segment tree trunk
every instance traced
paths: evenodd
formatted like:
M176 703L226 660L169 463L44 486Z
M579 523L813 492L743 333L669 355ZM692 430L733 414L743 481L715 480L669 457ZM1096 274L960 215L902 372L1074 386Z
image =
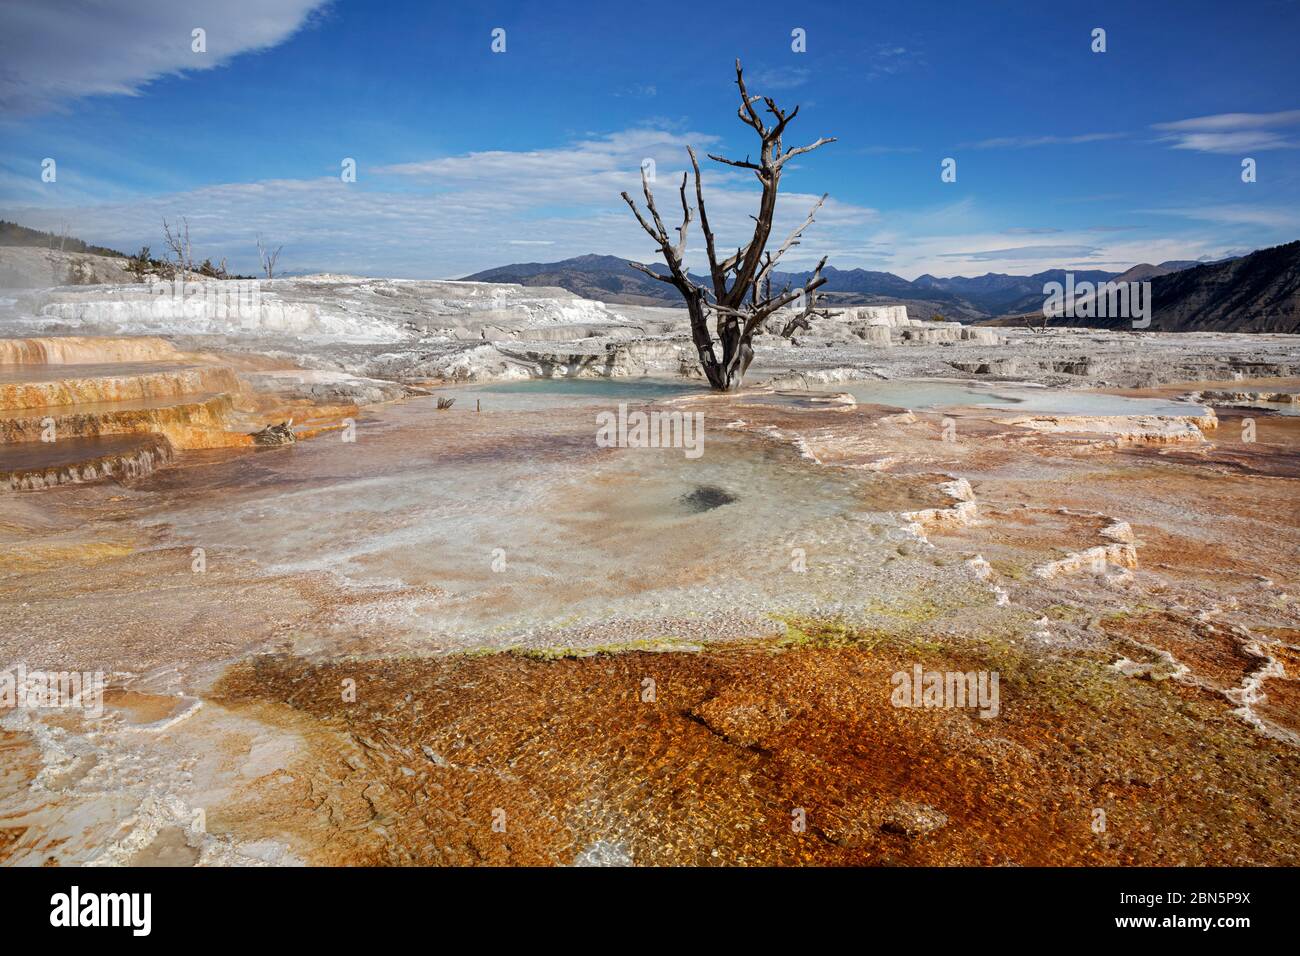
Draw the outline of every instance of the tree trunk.
M743 332L738 319L732 318L722 321L718 334L723 351L721 361L717 357L714 344L707 327L707 308L700 297L693 296L688 301L688 312L690 316L693 341L697 350L701 366L711 387L720 391L731 391L742 387L744 376L753 358L752 330L748 333Z

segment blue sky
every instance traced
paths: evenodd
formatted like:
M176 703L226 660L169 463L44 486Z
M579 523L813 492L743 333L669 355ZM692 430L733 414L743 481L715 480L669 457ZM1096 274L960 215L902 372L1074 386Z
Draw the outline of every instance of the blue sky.
M824 190L832 198L787 263L800 268L829 253L832 265L894 271L904 276L1034 272L1056 267L1121 269L1140 261L1213 258L1300 238L1300 6L1297 2L997 3L960 2L687 4L374 2L297 0L147 1L115 4L5 0L0 24L0 216L120 248L161 247L161 217L189 217L196 252L252 272L257 234L284 248L286 269L420 277L455 276L510 261L547 261L592 251L650 260L654 252L617 195L636 186L642 159L654 159L661 210L672 209L686 145L739 157L754 148L754 134L737 120L733 59L741 56L751 90L801 108L786 144L839 137L787 170L778 225L795 224ZM705 163L706 198L723 242L741 237L758 192L746 173ZM341 161L356 159L357 182L340 181ZM957 181L941 182L941 162L956 159ZM205 29L207 52L192 51L192 29ZM56 159L57 181L42 182L41 163ZM491 52L494 28L505 29L505 53ZM1243 183L1241 162L1257 163L1257 182ZM1091 52L1096 27L1106 30L1106 52ZM791 50L796 28L806 32L806 53Z

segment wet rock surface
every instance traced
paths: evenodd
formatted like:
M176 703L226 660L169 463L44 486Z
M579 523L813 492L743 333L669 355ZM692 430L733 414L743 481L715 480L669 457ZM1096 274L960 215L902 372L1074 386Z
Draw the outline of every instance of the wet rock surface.
M56 444L36 441L4 446L0 459L0 489L11 491L33 491L106 479L126 481L145 477L174 460L175 453L170 443L163 435L73 438Z

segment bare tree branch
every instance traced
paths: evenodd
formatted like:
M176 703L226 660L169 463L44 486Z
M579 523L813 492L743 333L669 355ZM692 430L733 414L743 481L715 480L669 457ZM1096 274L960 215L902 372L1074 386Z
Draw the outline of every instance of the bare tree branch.
M657 272L642 263L636 262L630 262L629 265L633 268L651 277L669 284L675 284L674 278L670 275L666 275Z
M735 60L736 82L741 97L742 105L738 113L742 121L754 128L761 136L766 137L767 132L758 113L753 107L753 103L759 100L758 96L751 97L747 91L743 76L743 71L740 59Z
M724 157L712 154L707 154L709 159L724 164L757 171L762 173L763 167L750 161L748 155L744 161L734 160Z
M188 221L187 217L181 216L175 233L164 217L163 224L166 244L172 252L176 259L176 269L180 272L182 284L188 280L190 274L194 269Z
M279 256L283 248L283 245L277 247L273 252L270 252L264 247L260 233L256 239L261 269L268 280L274 278L274 273Z
M836 137L823 137L811 144L799 147L792 147L786 150L784 154L780 157L778 165L783 166L786 161L792 157L808 153L820 147L837 141Z
M823 194L814 206L802 224L794 230L780 247L775 254L769 254L762 270L756 278L756 282L762 282L789 248L799 245L799 241L803 231L813 223L815 216L827 199L829 194Z

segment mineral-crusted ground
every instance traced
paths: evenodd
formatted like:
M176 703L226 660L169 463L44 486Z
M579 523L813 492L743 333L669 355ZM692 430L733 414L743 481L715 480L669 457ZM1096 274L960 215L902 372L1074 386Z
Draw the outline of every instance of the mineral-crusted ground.
M1300 345L1288 337L1008 331L977 335L884 313L852 314L792 344L764 344L749 390L715 396L687 375L689 348L672 311L608 308L541 289L329 278L273 282L268 310L233 317L210 295L179 300L131 286L28 293L7 303L0 371L0 573L0 664L110 674L101 719L76 710L9 709L0 715L0 858L9 863L1046 864L1297 863L1295 791L1300 733L1299 419L1286 397L1300 393ZM595 415L618 407L705 417L705 450L598 447ZM998 674L998 708L895 706L896 678L921 672ZM252 436L268 428L299 439L286 447L261 446ZM1036 387L1107 385L1103 393Z

